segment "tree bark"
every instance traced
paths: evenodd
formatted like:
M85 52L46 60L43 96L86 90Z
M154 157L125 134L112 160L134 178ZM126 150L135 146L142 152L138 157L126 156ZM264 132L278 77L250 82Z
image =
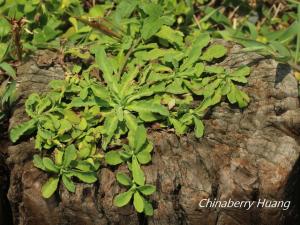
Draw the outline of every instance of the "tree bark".
M170 131L157 131L149 130L150 137L155 145L152 163L144 167L147 183L156 184L157 192L151 197L154 207L154 217L146 217L136 213L131 205L119 209L112 205L113 197L122 190L115 179L116 172L126 170L121 166L116 169L103 165L98 175L100 181L93 185L78 183L74 194L70 193L61 186L55 196L46 201L40 194L41 186L48 176L33 166L32 157L36 151L33 146L33 140L25 140L18 144L10 146L8 150L9 156L6 161L10 169L10 184L8 196L12 208L14 225L106 225L110 224L129 225L147 224L154 225L270 225L297 224L299 220L299 151L300 113L296 81L289 67L278 64L273 60L251 53L242 53L239 46L229 43L225 43L229 51L229 56L220 64L230 68L246 65L251 66L252 70L248 84L242 88L251 98L251 104L243 110L224 102L212 109L205 119L206 130L203 138L196 140L192 134L178 137ZM18 68L19 90L22 94L20 101L10 121L10 128L27 119L23 106L24 100L30 92L43 92L50 79L63 79L63 71L59 66L45 65L39 66L36 57ZM199 201L207 198L220 200L251 201L275 200L280 201L291 200L291 206L287 211L280 208L263 208L253 207L249 210L242 208L199 208Z

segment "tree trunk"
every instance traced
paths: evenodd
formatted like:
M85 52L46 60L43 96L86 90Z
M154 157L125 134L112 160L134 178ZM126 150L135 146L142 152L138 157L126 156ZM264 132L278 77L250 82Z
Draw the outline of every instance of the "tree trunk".
M8 195L12 210L15 225L106 225L110 224L129 225L147 224L152 225L270 225L297 224L299 220L299 160L299 151L300 113L296 80L288 67L278 64L273 60L251 53L241 53L239 46L228 43L229 55L221 65L231 68L249 64L253 68L248 83L243 89L251 98L251 104L243 110L225 103L213 108L205 120L206 129L204 138L196 139L190 134L179 138L170 131L149 131L149 135L155 145L152 163L144 167L147 183L155 184L158 190L152 197L154 208L154 217L145 217L136 213L131 205L119 209L112 205L113 197L122 190L115 179L116 172L126 169L121 166L116 170L104 165L98 175L100 181L93 185L78 183L74 194L70 193L61 186L55 196L46 201L41 196L41 186L48 176L33 166L32 157L35 152L32 141L25 140L19 144L10 146L8 150L9 156L6 161L10 169L10 185ZM24 100L30 92L43 92L47 83L52 79L63 79L63 71L59 66L47 65L38 66L39 59L34 58L18 68L19 90L22 95L10 121L10 128L26 119L23 106ZM199 207L199 201L208 198L212 200L255 201L254 206L249 209L243 208ZM291 201L290 209L257 207L257 201ZM48 56L48 52L40 54Z

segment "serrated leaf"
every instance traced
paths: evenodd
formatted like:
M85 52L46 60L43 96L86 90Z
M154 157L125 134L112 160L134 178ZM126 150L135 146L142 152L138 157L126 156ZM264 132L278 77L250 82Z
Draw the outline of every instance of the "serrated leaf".
M156 36L163 39L167 40L169 43L179 45L177 46L182 46L183 44L183 36L184 36L182 32L175 30L168 26L164 26L166 25L162 26L158 33L156 33Z
M42 187L42 196L45 198L49 198L53 195L56 190L58 186L59 181L59 177L51 177Z
M197 60L199 60L202 53L202 49L207 46L210 42L211 39L209 34L207 33L201 33L194 41L191 46L187 49L185 54L187 57L183 64L180 68L181 71L183 71L188 68L192 66Z
M126 108L131 111L142 112L148 112L157 113L164 116L168 116L169 114L169 112L167 108L159 104L149 101L135 101L126 107Z
M240 90L231 82L230 85L230 91L227 95L227 97L229 101L231 104L238 103L239 107L242 108L248 105L250 99L247 94Z
M127 18L131 15L135 8L138 3L138 1L134 0L124 0L126 1L122 1L117 5L116 12L116 17L117 15L120 19L121 21L121 18Z
M21 137L25 135L29 135L33 133L36 129L37 120L36 119L32 119L28 121L14 127L10 130L10 134L9 135L12 142L15 143Z
M1 62L0 64L0 68L6 72L7 74L8 75L14 79L16 79L16 72L11 65L5 62Z
M137 92L138 93L132 95L128 98L127 103L131 103L133 100L140 99L143 97L153 96L151 95L162 92L165 92L165 84L161 82L161 83L150 86L152 87L144 86Z
M121 88L120 90L121 96L124 96L128 90L129 86L134 83L134 80L137 76L139 72L139 67L135 66L137 67L134 67L134 68L130 70L122 76L121 84Z
M212 61L214 59L220 58L224 56L227 52L227 50L223 45L215 44L211 46L204 52L204 53L201 57L202 60L208 61Z
M113 66L107 56L104 47L99 45L95 49L95 57L96 63L102 71L103 73L103 77L109 88L116 93L118 93L118 87L116 82L116 78L113 75Z
M109 92L105 89L106 88L99 85L91 85L90 87L94 94L96 96L106 101L109 99Z
M242 67L238 69L231 73L231 76L236 77L244 76L242 77L244 77L249 75L251 71L250 67L246 66L244 67Z
M45 98L41 100L37 106L37 114L40 114L46 110L51 104L51 100L49 98Z
M183 80L181 79L175 78L174 81L170 82L172 83L170 84L166 87L166 92L168 92L174 94L184 94L188 92L183 86Z
M187 130L187 126L178 120L174 118L171 118L170 116L169 120L174 127L175 129L176 134L179 135L185 134Z

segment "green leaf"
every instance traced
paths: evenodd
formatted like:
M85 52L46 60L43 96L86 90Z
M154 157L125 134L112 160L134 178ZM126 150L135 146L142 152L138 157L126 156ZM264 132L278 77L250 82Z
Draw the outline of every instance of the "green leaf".
M157 113L164 116L168 116L169 114L169 112L167 108L159 104L155 103L151 101L135 101L126 107L126 108L131 111L142 112L140 113L147 112Z
M140 192L135 192L134 195L134 201L133 201L135 209L136 209L136 211L140 213L143 212L144 208L144 203L143 199L139 193Z
M135 132L135 136L134 141L135 139L134 148L135 146L137 153L140 150L145 143L147 139L147 132L146 128L142 125L141 125L139 126L138 126Z
M88 125L86 119L85 118L81 118L81 120L78 126L79 129L83 131L86 129Z
M145 215L149 216L153 216L154 211L151 203L144 199L144 211Z
M251 71L250 67L246 66L242 67L238 69L233 72L232 72L230 76L233 77L244 77L249 75Z
M67 121L69 120L63 119L59 121L60 123L60 127L57 133L59 135L61 135L71 130L72 129L72 125L71 122Z
M65 150L63 161L63 164L66 169L74 159L75 161L77 157L76 149L74 145L72 144L73 145L69 145Z
M162 11L161 7L157 4L151 3L147 4L143 4L142 7L143 11L150 16L143 20L145 21L144 22L141 31L142 38L146 40L148 39L156 33L160 28L163 24L163 20L161 20Z
M10 138L13 143L15 143L21 137L25 135L29 135L33 133L36 129L37 120L36 119L32 119L19 125L15 127L10 130Z
M247 106L250 100L250 99L247 94L240 90L231 82L230 85L230 91L227 95L227 97L229 101L231 104L238 103L239 107L242 108Z
M216 66L205 66L205 72L210 73L219 74L224 73L225 70L224 67Z
M139 118L144 121L147 122L153 122L158 120L162 117L160 115L155 113L149 112L139 112Z
M71 122L77 124L81 123L80 122L80 119L78 115L74 112L72 110L64 109L64 113L65 119L66 119Z
M55 149L53 153L54 153L54 158L55 164L61 166L63 162L64 151L57 149Z
M166 92L168 92L174 94L184 94L188 92L183 86L183 80L179 78L175 78L173 82L166 87Z
M121 172L118 172L116 176L118 182L123 185L126 186L131 186L132 184L132 182L130 178L125 174Z
M108 86L112 90L116 93L118 93L118 89L115 76L114 78L113 75L113 67L110 60L108 60L108 58L105 52L105 48L104 47L99 45L95 49L95 57L96 63L102 71L103 73L103 77Z
M0 64L0 68L4 70L7 74L8 75L14 79L16 79L16 73L15 71L11 65L5 62L1 62Z
M5 112L5 105L7 104L9 107L13 105L12 104L16 99L16 81L12 81L11 83L6 83L9 81L7 80L3 82L0 87L0 111L1 109L1 103L3 108L4 107L2 110L4 109ZM2 88L3 86L3 90L2 92Z
M97 180L97 174L93 172L86 172L72 171L72 173L71 174L76 177L83 182L86 183L90 184L96 182Z
M3 17L1 18L0 19L0 38L4 37L4 36L8 35L11 30L11 26L9 22ZM3 3L3 1L0 1L0 5L4 4ZM1 62L2 58L0 55L0 60ZM1 46L0 48L1 50Z
M150 195L152 194L156 191L156 187L152 185L143 185L145 186L138 187L138 189L142 194L148 196L146 195Z
M106 153L105 156L105 161L110 165L117 165L123 162L123 161L118 151L110 151Z
M227 52L227 49L222 45L217 44L210 46L204 53L201 58L203 60L208 61L212 61L214 59L223 57Z
M126 123L126 127L127 125L128 129L133 131L137 129L138 125L138 122L136 117L128 111L126 110L125 109L124 116Z
M39 103L37 107L37 114L39 114L39 115L47 109L51 104L51 100L49 98L45 98L43 99L39 102Z
M133 192L131 189L127 191L117 195L114 199L113 202L114 205L118 207L122 207L128 204L132 197L133 193Z
M32 93L32 95L31 93L25 103L25 110L28 115L33 118L34 117L36 116L36 110L37 106L40 102L41 101L40 96L36 93Z
M106 101L109 99L109 93L105 88L105 87L98 85L91 85L90 87L92 90L95 96L96 96Z
M115 13L120 19L121 21L121 18L127 18L131 15L135 8L138 3L138 1L134 0L122 0L117 6Z
M237 82L242 83L247 83L248 82L246 78L243 76L234 76L236 77L231 77L230 79Z
M50 81L49 85L52 89L60 91L65 88L66 84L66 81L64 80L53 80L51 81Z
M42 158L38 155L34 155L33 158L33 162L34 166L42 170L46 170L46 169L43 162Z
M62 177L63 184L64 184L68 191L73 192L75 192L76 187L75 186L75 185L71 179L72 178L70 178L63 174Z
M193 42L191 46L187 49L185 54L187 57L183 64L180 68L181 71L183 71L188 68L192 66L200 57L202 53L202 49L207 46L210 42L211 39L209 34L207 33L202 33L198 36L197 36L195 40L193 40Z
M169 43L173 44L177 44L178 46L182 46L183 44L183 36L184 36L182 32L174 30L168 26L164 26L166 25L162 26L160 30L156 35L157 36L160 38L167 40Z
M130 103L134 100L139 99L141 99L143 97L151 96L157 93L165 92L165 84L161 82L161 83L150 86L152 87L144 86L142 88L141 87L137 93L130 96L127 102Z
M106 139L104 143L103 142L102 146L105 150L107 146L110 142L112 138L115 134L116 131L118 127L119 121L117 115L114 113L110 113L106 118L104 122L104 127Z
M45 198L49 198L53 195L56 190L58 186L59 181L59 177L51 177L42 187L42 196Z
M134 182L138 184L139 185L144 185L145 181L145 178L144 173L140 167L139 163L138 162L136 157L133 157L132 162L132 173Z
M198 138L202 137L204 133L204 125L202 121L196 117L194 115L194 122L195 126L194 133L195 131L195 136Z
M9 43L0 43L0 62L3 61L6 54L8 50L9 45L7 44ZM0 28L1 30L1 26Z
M122 76L121 85L121 91L120 89L121 96L124 96L128 90L129 87L134 83L134 79L136 78L140 71L139 72L139 67L136 66L130 70Z
M175 129L176 134L179 135L185 134L187 130L187 126L178 120L174 118L171 118L170 116L169 120L174 127Z
M47 171L55 173L59 173L60 170L59 169L53 162L50 158L47 157L43 157L42 162L43 160L43 164L44 166Z
M151 156L150 152L146 151L140 151L136 156L138 160L141 164L146 164L150 162L151 160Z

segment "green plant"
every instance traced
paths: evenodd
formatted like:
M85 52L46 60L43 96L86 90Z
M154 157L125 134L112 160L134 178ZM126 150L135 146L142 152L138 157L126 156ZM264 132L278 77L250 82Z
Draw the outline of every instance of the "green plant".
M74 192L76 178L84 182L91 183L96 181L96 173L99 169L102 158L111 166L126 164L131 175L130 177L122 173L117 173L117 181L129 189L116 196L113 203L117 206L127 205L133 197L133 203L137 212L143 212L147 215L153 215L152 203L147 197L155 192L155 187L147 183L142 167L151 162L152 143L147 136L147 126L155 122L162 128L174 128L177 135L182 135L194 128L195 137L201 138L205 132L202 120L208 109L227 98L233 104L237 103L239 107L246 107L250 98L236 85L246 83L250 71L248 67L243 67L234 71L215 64L225 56L228 50L223 46L213 42L210 34L193 29L182 31L190 25L183 26L177 20L181 17L172 11L176 6L175 1L168 0L155 2L122 0L106 19L112 30L117 29L121 34L117 38L109 32L100 32L93 26L73 17L68 18L73 24L67 32L70 39L69 46L85 36L82 48L89 46L85 53L73 47L67 48L67 52L83 59L94 57L94 64L90 65L75 65L65 80L55 80L50 83L51 91L43 95L33 94L26 100L25 109L32 119L10 130L10 138L14 143L24 136L35 134L35 147L47 156L34 156L34 165L52 175L42 188L43 197L50 197L55 191L61 179L68 190ZM104 4L97 9L104 7L112 9L110 5ZM182 11L188 7L182 3Z
M8 78L6 81L2 82L2 83L0 86L0 124L2 128L4 122L8 119L9 112L10 110L17 98L16 91L16 81L10 82Z
M47 198L51 197L56 190L58 186L59 180L62 179L63 183L67 190L71 192L75 192L75 185L72 180L72 177L75 177L82 181L86 183L93 183L98 179L95 172L99 167L99 163L96 166L82 160L75 160L79 158L76 152L75 145L71 144L63 151L55 149L54 153L55 157L55 164L51 159L47 157L42 158L36 154L34 157L33 162L36 167L54 175L43 185L42 192L43 197Z

